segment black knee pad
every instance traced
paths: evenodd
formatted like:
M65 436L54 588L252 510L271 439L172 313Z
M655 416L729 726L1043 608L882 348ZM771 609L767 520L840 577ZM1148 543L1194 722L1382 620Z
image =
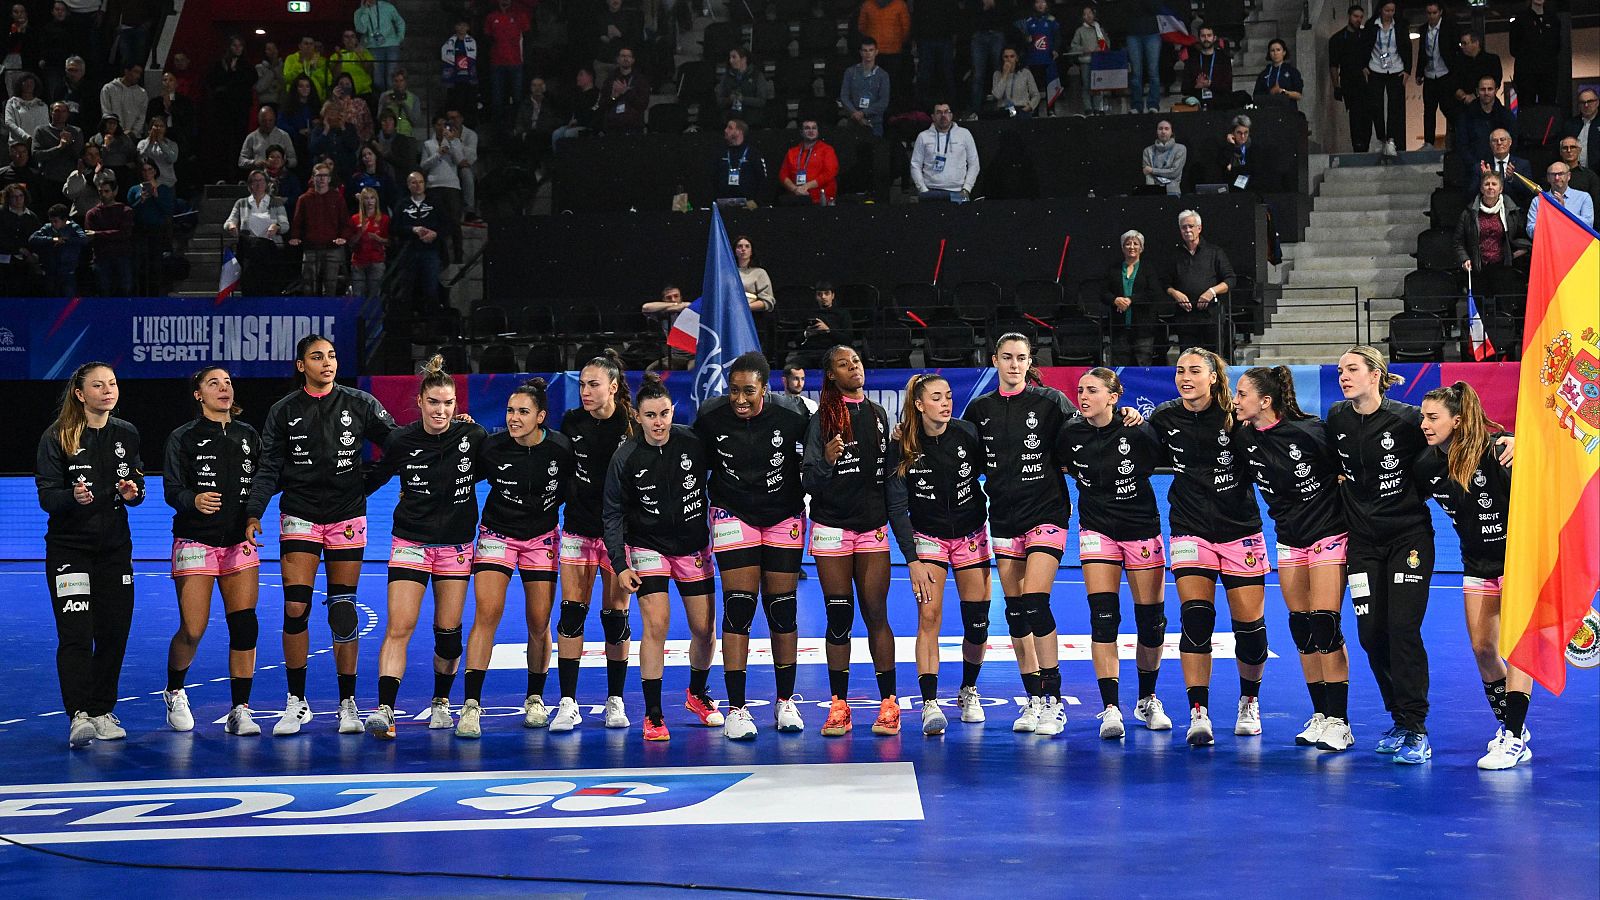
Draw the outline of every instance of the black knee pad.
M566 638L581 638L584 634L586 618L589 609L588 604L575 601L563 600L560 604L557 630L558 636Z
M1121 620L1118 605L1118 594L1109 592L1103 593L1090 593L1087 598L1090 611L1091 642L1104 644L1117 642Z
M1044 637L1056 631L1057 627L1050 605L1050 594L1041 592L1023 595L1027 604L1031 633L1036 637Z
M354 588L340 585L329 585L329 598L326 602L327 617L334 644L353 642L359 637L359 614L354 602Z
M1189 600L1182 603L1180 613L1181 636L1180 641L1180 652L1210 655L1212 651L1211 643L1215 625L1216 613L1213 603L1201 600Z
M435 655L444 660L455 660L460 658L463 652L462 633L460 626L453 629L434 629L434 647Z
M1164 604L1135 604L1134 611L1139 645L1148 648L1159 648L1165 645L1167 621L1164 612Z
M753 592L730 590L723 593L723 606L724 612L722 626L724 633L728 633L748 636L757 610L757 598Z
M1260 665L1265 663L1269 657L1266 624L1264 617L1251 621L1243 621L1235 619L1231 621L1235 640L1235 656L1238 661L1247 665Z
M855 617L855 601L853 595L844 595L825 595L826 631L825 642L832 645L849 645Z
M611 645L619 645L631 638L631 629L628 610L623 609L602 609L600 616L606 644Z
M1311 612L1295 612L1291 611L1288 616L1288 623L1292 638L1299 653L1303 655L1307 655L1317 652L1316 645L1313 635L1313 618L1315 614Z
M960 602L959 607L963 625L963 640L967 643L977 645L987 644L989 624L988 619L989 603L985 601L974 601L972 602Z
M252 608L225 614L225 620L229 637L230 650L243 652L256 649L259 635L259 623L256 610Z
M1008 595L1005 599L1005 614L1010 636L1014 639L1026 637L1030 635L1030 625L1025 597Z
M1315 652L1327 654L1335 653L1346 645L1342 631L1342 612L1333 610L1320 610L1309 613L1312 636Z
M765 612L771 634L790 634L797 631L797 594L794 590L773 596L765 594L766 602Z
M283 630L285 634L298 634L306 632L309 626L310 606L313 594L312 587L308 585L285 585L283 589L284 599L284 623ZM300 607L298 613L291 609L296 606Z

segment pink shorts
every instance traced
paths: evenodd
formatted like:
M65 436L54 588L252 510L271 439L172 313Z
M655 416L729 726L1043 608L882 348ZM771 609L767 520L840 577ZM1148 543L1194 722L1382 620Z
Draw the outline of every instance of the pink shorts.
M261 564L255 547L248 541L225 547L215 547L199 542L183 539L174 539L172 547L172 563L171 572L173 577L200 575L218 577L257 567Z
M561 541L561 535L559 527L532 539L520 540L501 535L480 526L475 551L474 568L493 568L509 573L516 570L526 573L554 573L557 568L557 558Z
M296 541L319 544L330 550L365 548L366 544L367 521L365 516L327 524L319 524L283 513L280 517L280 539L285 542Z
M887 525L871 531L856 531L829 526L813 522L811 528L810 547L813 557L836 557L847 556L857 553L888 552Z
M963 538L949 539L936 538L919 533L914 534L915 548L918 560L941 565L958 570L980 565L986 565L993 559L986 528L981 528Z
M1277 547L1278 567L1282 568L1313 567L1332 565L1344 565L1347 560L1348 537L1346 533L1340 533L1320 540L1309 547L1292 547L1279 543Z
M1263 537L1260 533L1226 543L1214 543L1192 535L1174 535L1171 540L1170 565L1173 570L1188 569L1202 569L1217 572L1227 576L1244 577L1264 576L1269 570Z
M1484 578L1472 576L1463 576L1463 588L1464 592L1497 597L1501 596L1501 586L1502 578Z
M804 521L799 517L792 517L765 528L758 527L745 522L729 511L713 507L711 513L712 548L716 553L762 546L786 548L800 548L804 546Z
M427 545L410 541L399 537L393 537L389 562L390 569L400 569L429 574L437 578L469 578L473 559L473 548L471 544L449 545Z
M629 546L626 550L631 568L642 578L654 576L669 578L677 582L696 582L712 578L713 574L710 553L703 549L692 554L676 556L664 554L654 550Z
M1097 531L1081 528L1079 535L1079 548L1080 562L1116 563L1125 570L1136 570L1165 567L1167 561L1161 537L1129 541L1117 541Z
M1021 536L1010 538L993 538L991 542L996 556L1014 559L1025 559L1029 552L1038 550L1050 553L1059 560L1064 553L1068 529L1051 523L1047 523L1035 527Z
M602 538L570 534L562 534L560 542L559 562L565 565L588 566L597 566L608 573L614 571Z

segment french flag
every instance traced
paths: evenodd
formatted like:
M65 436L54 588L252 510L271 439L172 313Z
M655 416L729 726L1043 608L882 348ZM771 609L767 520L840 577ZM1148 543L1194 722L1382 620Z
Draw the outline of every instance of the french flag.
M1496 355L1497 351L1487 334L1486 328L1473 295L1470 291L1467 296L1468 308L1468 331L1472 347L1473 356L1476 361L1481 361Z
M1186 47L1195 43L1195 39L1183 21L1169 8L1161 5L1157 14L1157 19L1161 37L1165 42Z
M216 297L216 303L220 304L233 294L238 288L241 277L241 266L233 250L225 249L223 255L223 263L219 277L219 287Z
M700 318L698 298L691 306L682 310L675 319L667 337L668 346L688 354L695 354L697 350Z

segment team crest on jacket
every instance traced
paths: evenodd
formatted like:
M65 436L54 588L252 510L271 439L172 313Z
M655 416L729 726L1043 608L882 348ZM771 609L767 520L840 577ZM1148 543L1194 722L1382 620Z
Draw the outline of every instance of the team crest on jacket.
M125 463L119 463L117 470L117 477L120 479L126 479L130 473L130 467Z
M781 453L774 453L772 457L769 460L769 464L774 467L780 467L784 461L784 455Z
M466 473L472 469L472 460L468 457L463 456L457 466L459 472Z
M1288 451L1288 456L1292 459L1297 461L1301 459L1303 455L1303 453L1295 443L1290 443Z
M470 441L464 436L458 446L459 452L466 453L470 451L471 447Z
M1480 488L1484 487L1488 481L1481 469L1475 471L1472 481L1473 485Z
M1541 384L1554 389L1544 398L1544 406L1553 411L1564 431L1580 443L1587 454L1600 449L1600 333L1591 327L1582 332L1581 343L1576 345L1571 331L1562 331L1547 345L1539 375Z
M680 461L680 466L684 471L688 471L693 468L693 463L687 454L682 454Z
M340 424L348 428L353 424L353 419L347 410L341 410Z
M1228 446L1231 442L1231 440L1227 433L1224 431L1219 433L1218 438L1218 445L1224 447Z
M967 455L967 452L964 447L958 446L956 450L956 454L959 459L965 459Z
M958 476L962 478L966 478L973 472L970 463L962 462L958 470Z
M1406 564L1408 568L1415 569L1420 566L1420 561L1419 552L1414 549L1410 551L1406 560Z
M1117 471L1124 476L1131 474L1134 470L1134 465L1131 460L1124 459L1119 465Z
M119 441L114 444L114 454L119 458L125 458L126 452L122 443Z
M775 429L772 434L771 441L772 446L777 447L781 447L783 442L782 435L780 430Z
M1384 431L1380 441L1380 446L1386 450L1394 449L1395 442L1390 432Z
M1029 433L1024 440L1024 445L1028 450L1037 450L1042 443L1035 433Z
M348 447L352 446L355 442L354 436L350 431L346 431L341 434L340 441L343 446Z
M1233 459L1231 452L1226 450L1218 455L1218 464L1222 466L1231 466Z
M1131 452L1131 448L1125 436L1120 438L1116 449L1119 454L1126 456Z
M1039 424L1039 420L1034 412L1030 411L1025 421L1026 427L1031 430L1037 429Z

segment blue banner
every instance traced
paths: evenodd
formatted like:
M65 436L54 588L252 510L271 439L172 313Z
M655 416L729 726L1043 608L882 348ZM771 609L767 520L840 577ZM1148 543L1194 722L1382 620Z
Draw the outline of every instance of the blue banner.
M85 297L72 299L0 298L0 378L44 380L64 379L81 363L96 359L113 365L120 378L180 378L189 376L203 364L224 365L234 378L281 377L294 359L295 343L304 335L318 332L341 346L356 347L360 297L231 297L219 303L213 298L109 298Z

